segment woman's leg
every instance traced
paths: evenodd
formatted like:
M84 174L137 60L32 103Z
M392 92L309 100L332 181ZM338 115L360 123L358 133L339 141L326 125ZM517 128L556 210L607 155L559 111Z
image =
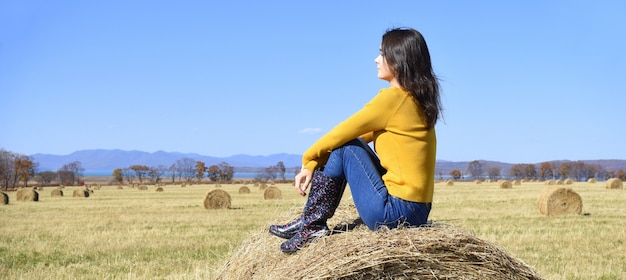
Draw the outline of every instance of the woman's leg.
M328 228L326 222L334 213L338 205L344 191L346 184L344 179L334 178L327 176L322 171L316 170L313 175L307 201L300 218L300 226L297 232L290 237L289 240L281 244L281 249L283 252L290 253L297 251L314 238L328 234ZM270 232L274 233L270 226Z
M419 203L407 201L389 195L382 179L386 171L380 164L379 159L370 147L361 139L356 139L349 142L332 152L323 172L328 176L347 180L351 189L353 200L361 218L368 227L373 230L383 225L393 228L401 224L418 225L426 223L430 210L430 203Z

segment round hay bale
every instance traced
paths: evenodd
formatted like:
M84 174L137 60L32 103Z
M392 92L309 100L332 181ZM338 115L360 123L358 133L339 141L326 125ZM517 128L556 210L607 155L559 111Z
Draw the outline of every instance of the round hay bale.
M591 184L592 184L596 183L596 179L594 178L590 178L586 181Z
M454 181L452 180L447 180L446 183L447 186L453 186L454 185Z
M2 197L2 205L8 205L9 203L9 198L8 194L4 192L0 192Z
M606 189L623 189L623 182L618 178L612 178L606 181Z
M528 280L543 279L536 271L521 260L508 254L505 250L487 241L479 239L464 231L451 225L435 224L429 226L389 230L385 228L373 232L363 225L342 233L323 237L294 254L283 254L278 247L283 240L269 236L266 229L254 234L243 242L240 248L234 252L216 272L216 279L407 279L478 279L493 280L498 279Z
M502 180L501 182L500 180L499 187L502 189L512 189L512 185L513 186L511 181L507 180Z
M278 199L282 199L282 194L281 190L274 186L269 186L271 187L267 187L264 192L264 198L265 200Z
M157 192L162 192L165 190L161 187L158 187L154 190Z
M73 191L73 197L89 197L89 191L84 189L77 189Z
M564 183L566 185L570 185L574 183L573 179L569 178L565 180Z
M556 185L564 185L564 180L560 180L562 179L556 181Z
M238 193L241 194L249 194L251 192L249 188L247 186L243 186L239 188Z
M474 183L476 184L480 184L483 182L480 180L475 180Z
M51 196L54 197L59 196L63 196L63 192L62 189L58 188L55 189L51 191Z
M138 190L148 190L148 187L145 185L139 185L138 188Z
M539 197L538 202L539 211L542 215L553 216L575 214L581 214L582 210L582 200L580 196L570 188L548 188L543 191Z
M16 200L19 201L23 201L23 197L25 192L24 190L26 189L20 187L20 188L17 189L16 194Z
M268 186L267 184L263 183L259 186L260 191L261 190L265 190Z
M33 189L19 188L16 195L18 201L38 201L38 199L39 195L37 191Z
M204 201L204 205L205 209L211 209L230 208L231 204L231 198L229 194L225 191L221 189L214 189L206 194Z
M118 186L117 188L118 190L122 190L125 189L121 186Z
M513 185L521 185L523 181L524 180L514 180L513 183Z

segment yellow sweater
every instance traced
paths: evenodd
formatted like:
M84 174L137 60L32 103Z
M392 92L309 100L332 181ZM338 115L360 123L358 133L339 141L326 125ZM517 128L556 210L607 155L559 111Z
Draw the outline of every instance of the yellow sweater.
M407 92L399 88L391 87L380 90L378 94L360 110L336 126L317 141L303 154L302 162L304 167L313 172L318 165L325 165L331 151L353 139L360 137L367 142L374 141L374 148L387 172L382 178L388 190L389 194L405 200L417 202L432 202L434 183L434 178L436 155L436 134L434 128L426 129L422 112Z

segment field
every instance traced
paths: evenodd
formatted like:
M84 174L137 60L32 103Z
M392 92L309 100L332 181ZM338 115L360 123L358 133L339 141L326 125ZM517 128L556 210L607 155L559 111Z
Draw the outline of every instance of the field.
M143 191L136 188L104 186L86 198L71 197L75 187L64 188L64 197L51 197L52 187L40 191L39 202L16 201L16 192L9 192L10 204L0 206L0 279L212 279L226 257L252 233L266 227L280 217L301 207L305 200L287 184L275 185L282 190L282 200L263 200L263 191L249 184L252 193L239 195L238 190L243 184L222 184L220 188L232 196L232 209L209 210L203 209L204 194L217 187L213 184L184 186L166 185L163 192L156 192L153 186ZM565 186L574 189L583 199L583 215L548 217L540 214L537 205L538 195L547 187L542 183L525 183L501 190L496 183L456 182L454 186L437 183L431 219L471 230L479 238L491 241L536 269L545 279L626 279L626 190L607 190L602 183L576 183ZM348 190L343 199L349 199L350 194Z

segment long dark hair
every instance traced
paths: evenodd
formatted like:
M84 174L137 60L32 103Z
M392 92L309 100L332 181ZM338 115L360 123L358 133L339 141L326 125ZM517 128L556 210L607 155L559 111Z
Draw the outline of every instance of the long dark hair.
M426 125L429 128L434 127L437 121L442 115L442 107L440 99L438 79L433 71L429 51L425 39L419 31L411 28L394 28L387 31L382 38L381 49L382 55L386 61L401 87L410 93L412 97L421 108L423 112Z

